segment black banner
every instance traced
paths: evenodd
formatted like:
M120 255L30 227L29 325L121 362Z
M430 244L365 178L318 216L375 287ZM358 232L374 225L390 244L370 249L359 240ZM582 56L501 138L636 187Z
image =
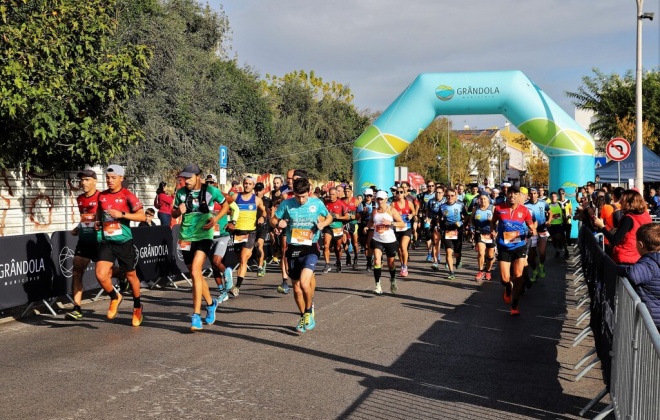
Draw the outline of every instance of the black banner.
M0 237L0 309L4 309L19 306L51 297L53 272L51 257L51 242L47 234L42 233L19 236Z
M137 258L137 264L136 268L138 277L142 281L151 281L156 280L161 277L165 277L171 275L171 262L173 251L172 241L173 239L172 231L169 226L157 226L153 227L140 227L132 228L133 240Z
M72 293L73 260L76 247L78 241L78 237L73 235L68 231L58 231L51 234L52 252L51 257L54 265L53 296L59 296ZM95 263L91 260L83 274L83 291L99 289L100 287L95 274Z
M610 385L612 362L611 349L612 351L614 333L617 272L617 265L605 253L591 231L584 225L579 234L579 244L581 252L581 261L590 299L590 326L592 330L597 354L601 361L603 380L608 389Z

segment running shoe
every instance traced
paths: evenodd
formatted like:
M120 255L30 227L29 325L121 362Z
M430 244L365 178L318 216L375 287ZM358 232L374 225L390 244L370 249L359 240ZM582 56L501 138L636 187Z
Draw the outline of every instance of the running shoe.
M132 327L136 327L140 326L143 320L143 305L142 306L141 304L139 308L135 308L133 309L132 322Z
M511 304L512 297L511 294L512 290L511 289L511 284L509 281L504 288L503 299L504 303L508 305L509 304Z
M193 314L192 317L190 330L195 331L201 330L204 328L203 327L200 314Z
M257 277L264 277L265 275L265 271L264 267L260 266L257 271Z
M331 271L331 267L328 265L330 264L326 264L323 270L323 273L329 273Z
M542 279L546 277L546 273L543 264L539 264L539 277Z
M366 269L367 272L372 272L373 270L373 268L371 266L367 266Z
M478 282L482 281L484 279L485 275L486 274L482 271L479 271L475 276L475 280Z
M302 316L301 317L296 327L295 326L296 331L300 333L304 333L305 331L305 318L306 317Z
M447 269L449 268L448 264L446 261L444 264L444 268Z
M290 288L287 282L283 280L282 284L277 287L278 294L279 293L284 294L288 294L290 290Z
M314 319L315 317L315 305L313 301L312 300L311 314Z
M374 290L374 294L378 295L382 295L382 290L380 282L377 282Z
M438 263L433 263L432 265L432 269L436 271L437 271L439 266L438 267Z
M353 266L352 266L354 270L358 270L359 268L357 260L356 259L353 263Z
M271 262L274 264L279 264L280 261L278 257L273 256Z
M66 312L66 317L67 317L74 320L82 320L83 318L83 314L81 311L77 310L73 310L67 313Z
M123 297L121 294L117 293L117 299L116 299L110 301L110 305L107 314L107 318L109 319L113 319L117 316L118 312L118 308L123 299Z
M231 288L229 292L233 297L237 297L239 294L239 288L235 286Z
M305 313L303 317L304 321L304 325L305 331L311 330L314 329L316 323L315 322L315 317L310 313Z
M392 294L396 294L398 290L398 288L396 280L394 279L395 280L391 280L391 283L390 290Z
M219 294L217 298L218 303L220 303L224 302L228 300L228 296L227 292L224 288L219 290Z
M400 270L400 276L403 277L407 277L409 273L408 272L407 266L403 265Z
M458 269L462 268L462 261L459 261L456 268Z
M538 277L539 273L537 269L534 269L532 272L531 277L530 275L530 280L532 283L536 282Z
M456 276L454 272L450 272L447 277L447 279L448 279L452 280L456 278Z
M485 273L485 280L487 281L491 281L492 279L491 273L490 271Z
M431 262L433 261L432 253L430 251L427 255L426 261Z
M520 314L520 312L518 308L514 309L515 308L511 308L510 311L510 315L513 316L519 316Z
M227 267L224 272L225 284L225 289L230 291L233 287L233 270L229 267Z
M341 273L342 271L342 267L340 263L338 262L336 266L336 269L338 273Z
M207 305L206 307L207 313L205 319L206 324L211 325L215 322L216 318L216 312L218 305L218 300L216 299L212 299L212 301L211 305Z
M348 253L353 253L354 249L352 243L349 243L348 248Z

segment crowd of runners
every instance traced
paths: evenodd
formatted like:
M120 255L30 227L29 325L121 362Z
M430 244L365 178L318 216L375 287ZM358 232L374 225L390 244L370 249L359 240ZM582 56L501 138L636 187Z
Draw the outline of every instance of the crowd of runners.
M178 247L192 279L193 311L190 328L194 331L215 323L217 307L231 296L238 297L251 260L257 264L257 277L265 276L268 256L278 264L282 280L276 291L287 295L291 290L301 315L294 329L301 333L315 328L314 294L317 274L346 270L363 271L374 277L374 294L382 295L381 277L384 263L389 274L390 292L395 295L399 289L397 279L409 276L409 249L426 249L428 265L416 267L417 272L444 270L448 280L455 279L466 248L478 255L473 280L479 285L492 279L492 270L497 268L503 288L503 300L513 316L520 315L519 297L538 280L544 278L548 239L552 240L556 257L567 257L572 215L571 203L561 189L547 197L543 188L517 188L503 182L500 189L471 185L467 191L464 185L448 186L429 180L415 193L405 181L386 189L373 186L356 192L348 182L326 190L312 189L305 170L290 169L284 179L275 176L271 192L248 175L242 181L240 189L235 186L226 193L216 186L216 176L202 173L198 165L190 163L178 175L181 186L174 194L170 216L180 224ZM123 295L112 285L112 277L125 279L133 297L133 326L139 326L143 319L143 307L140 301L140 282L135 269L137 263L132 241L131 222L145 222L143 203L124 186L124 167L111 165L104 171L108 190L96 190L96 172L86 169L77 173L83 193L77 199L81 220L72 233L79 237L74 259L72 291L74 307L66 316L81 320L82 276L90 261L96 261L96 275L102 288L111 297L107 318L116 318ZM212 264L216 290L211 290L203 274L203 267L207 259ZM234 252L238 263L235 267L224 265L227 252ZM202 305L206 311L202 319Z

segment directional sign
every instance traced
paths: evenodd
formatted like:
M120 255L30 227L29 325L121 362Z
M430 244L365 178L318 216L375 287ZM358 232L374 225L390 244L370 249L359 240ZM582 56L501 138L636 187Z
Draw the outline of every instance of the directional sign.
M631 149L630 143L626 140L622 138L613 138L607 143L606 148L606 153L609 158L614 161L623 161L630 155Z
M605 157L595 157L595 168L597 169L603 166L607 163L607 158Z
M219 167L222 168L227 168L228 160L228 151L226 146L219 146Z

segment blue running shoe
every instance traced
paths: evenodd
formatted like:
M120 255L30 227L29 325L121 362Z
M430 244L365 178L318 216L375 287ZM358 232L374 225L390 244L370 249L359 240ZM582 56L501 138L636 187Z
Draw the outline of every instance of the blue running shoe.
M228 300L228 296L227 291L223 288L221 289L219 289L219 294L217 299L218 301L219 304Z
M290 290L290 288L287 282L282 282L282 284L277 287L277 291L282 294L288 294Z
M204 329L203 328L200 314L193 314L192 317L191 328L190 328L192 331L196 331Z
M311 313L305 313L303 317L304 321L304 325L305 331L306 331L314 329L315 325L315 318L313 317Z
M207 316L206 314L205 320L206 324L211 325L215 322L216 318L216 312L218 305L218 301L217 299L213 299L211 305L206 306L207 312Z
M303 316L302 315L299 321L299 322L295 328L297 332L302 333L306 332L305 331L305 317Z
M353 253L354 250L353 247L352 243L349 243L347 252L349 253Z
M427 255L426 261L431 262L433 261L432 253L430 251Z
M231 268L227 267L224 272L225 282L225 289L227 290L231 290L233 286L233 272Z

